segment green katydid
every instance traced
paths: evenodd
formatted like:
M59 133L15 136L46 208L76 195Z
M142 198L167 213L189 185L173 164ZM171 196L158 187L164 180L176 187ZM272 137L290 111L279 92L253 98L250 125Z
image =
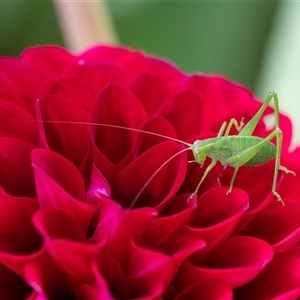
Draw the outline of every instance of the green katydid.
M102 126L134 131L153 135L161 137L181 143L188 147L174 155L170 158L157 170L152 175L143 186L129 207L133 207L149 183L158 172L172 159L184 151L191 150L194 156L194 161L202 166L207 157L211 158L211 162L208 166L194 191L189 199L193 198L197 194L200 187L208 174L219 160L222 165L234 167L234 171L232 176L227 194L231 193L236 175L240 166L258 166L266 163L275 157L275 165L272 188L272 193L280 203L285 204L276 189L279 170L296 175L295 173L282 166L280 162L282 143L282 132L279 126L279 111L278 98L276 93L270 92L263 103L261 107L258 111L248 123L244 125L242 120L239 124L236 119L231 119L229 123L225 122L222 125L216 137L203 140L197 140L192 144L156 133L138 129L108 124L90 123L66 121L53 121L57 123L67 123L86 124L94 126ZM275 129L265 138L251 136L262 116L272 99L274 100ZM233 125L238 131L238 135L228 135ZM275 136L277 141L276 147L271 141ZM52 121L40 121L43 122L54 122Z
M234 171L227 194L231 193L236 175L240 166L258 166L266 163L275 157L275 165L272 188L272 193L283 206L284 204L283 200L276 190L278 174L279 170L295 175L295 173L280 165L281 150L282 144L282 132L279 126L279 110L278 97L276 93L270 92L259 110L247 124L239 123L233 118L228 124L225 122L223 123L216 138L213 138L200 141L195 141L191 147L196 163L203 164L207 156L212 159L211 163L206 169L193 195L197 193L203 181L209 172L216 164L218 160L225 166L229 165L234 168ZM272 99L274 100L275 129L265 138L256 137L251 135L255 129L265 110ZM233 136L229 135L230 129L234 125L239 133ZM277 140L277 146L270 142L275 136Z

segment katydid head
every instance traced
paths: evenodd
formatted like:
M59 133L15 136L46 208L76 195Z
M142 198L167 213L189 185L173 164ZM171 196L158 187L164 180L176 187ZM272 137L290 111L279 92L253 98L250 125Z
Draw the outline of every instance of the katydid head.
M191 147L196 162L201 165L205 162L207 155L206 150L201 140L196 140Z

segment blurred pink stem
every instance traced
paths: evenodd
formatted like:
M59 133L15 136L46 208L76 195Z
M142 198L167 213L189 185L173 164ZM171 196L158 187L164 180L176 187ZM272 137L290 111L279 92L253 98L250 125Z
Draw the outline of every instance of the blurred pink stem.
M94 1L82 0L77 2L75 1L70 1L54 0L54 2L59 20L61 25L61 29L67 46L71 51L77 52L81 51L90 46L96 44L117 44L117 39L112 20L105 1Z

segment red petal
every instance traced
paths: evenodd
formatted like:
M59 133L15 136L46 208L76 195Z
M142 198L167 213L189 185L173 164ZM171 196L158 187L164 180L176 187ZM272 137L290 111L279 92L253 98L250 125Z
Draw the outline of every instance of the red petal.
M27 299L30 294L32 290L30 286L26 284L25 280L21 277L4 266L0 264L0 298L4 300L13 299Z
M79 299L78 288L76 284L69 278L55 261L50 257L48 253L46 253L37 260L33 262L28 264L25 269L25 278L36 291L38 295L37 299Z
M132 224L131 220L121 207L115 202L110 200L102 201L101 204L101 209L99 218L98 222L98 226L89 241L95 244L102 243L103 239L106 241L105 248L122 266L127 265L128 258L130 251L130 244L134 234L133 224Z
M167 240L168 242L168 238L174 234L179 231L180 232L185 225L189 220L192 213L193 209L189 209L182 212L168 216L163 217L153 218L148 224L144 233L143 232L143 237L148 243L151 247L155 248Z
M88 204L89 203L94 204L98 204L100 200L104 197L108 197L109 198L111 194L111 190L109 185L106 179L98 169L93 164L92 175L91 173L90 184L88 190L86 194Z
M29 262L38 258L43 252L41 236L33 226L31 219L33 215L38 209L37 201L35 199L17 198L12 198L8 199L2 199L0 202L0 235L1 239L0 244L0 261L6 266L15 272L22 276L24 267Z
M97 89L85 80L78 77L64 76L50 82L45 87L43 92L42 90L40 96L53 95L59 95L69 99L76 103L80 106L87 112L89 112L93 103L95 100L98 93L98 89Z
M164 217L168 216L172 217L172 216L190 209L191 208L195 209L197 205L197 203L196 205L197 199L190 199L190 194L181 194L179 195L174 197L168 200L162 205L158 206L157 208L160 212L160 217Z
M270 195L271 193L275 166L273 161L268 163L261 166L253 167L241 167L239 170L234 183L234 188L240 188L244 190L248 193L250 200L248 213L253 212L253 213L259 211L271 201ZM233 168L228 167L225 171L221 178L221 185L229 185L233 172Z
M60 75L62 71L74 61L74 57L66 50L62 48L55 46L40 46L28 48L23 52L20 58L23 63L37 67L44 72L46 72L51 76L55 76Z
M199 238L192 237L188 237L183 235L178 235L170 238L158 247L157 250L158 250L164 253L171 255L173 259L173 262L178 271L182 264L191 254L204 248L205 248L206 244L205 241Z
M162 282L156 278L149 278L129 277L128 280L129 282L131 299L148 300L157 299L161 299L164 290L164 286L163 282Z
M138 52L130 51L127 49L120 47L116 47L106 46L100 45L102 46L97 46L89 48L78 56L78 61L82 60L88 63L106 63L108 62L113 63L117 63L123 65L125 61L126 62L141 56L142 55Z
M160 116L156 115L146 121L140 129L146 131L155 133L166 136L165 138L150 134L139 132L136 136L133 147L133 153L134 159L150 148L162 142L168 141L168 137L171 138L176 138L176 133L174 128L171 123L170 123L165 119Z
M297 244L300 240L300 221L299 217L300 213L300 202L298 201L286 200L286 205L284 208L280 203L273 201L266 207L257 214L248 225L242 234L256 237L264 240L273 246L274 251L279 252L286 252ZM274 224L277 224L276 228L274 228Z
M120 84L125 84L128 80L125 74L121 68L114 64L106 63L108 62L102 63L88 63L80 59L79 62L71 67L66 74L67 76L78 77L85 80L91 84L100 92L107 84L115 83Z
M94 284L97 290L97 297L100 299L129 299L129 291L128 282L124 272L119 263L112 257L108 255L102 254L104 255L99 256L96 263L94 263L93 268L94 273L95 277L95 282Z
M299 201L300 199L300 189L296 188L299 186L300 182L300 148L295 148L294 152L286 154L287 155L282 155L281 160L281 164L291 170L295 172L295 177L291 174L284 174L284 177L280 185L279 190L279 194L282 196L283 200L286 199L294 199Z
M148 57L144 56L140 63L141 64L136 67L139 67L141 73L146 71L147 72L153 75L160 76L166 80L167 81L172 82L176 82L176 83L184 78L184 76L182 72L174 65L169 61L154 57Z
M199 92L203 96L205 97L210 105L210 113L208 117L213 116L213 124L215 124L214 130L218 130L224 121L228 121L233 117L237 118L238 122L241 117L244 117L246 122L255 114L262 104L255 100L253 94L246 88L236 83L234 83L225 78L215 76L199 75L195 75L187 78L187 87ZM218 114L215 114L215 112L217 108Z
M195 189L202 177L206 169L211 162L211 159L207 159L202 166L195 162L195 158L193 155L192 151L188 151L188 161L193 162L188 164L186 177L180 189L180 193L194 193ZM220 186L218 181L224 167L218 162L215 167L210 171L205 179L201 185L199 190L198 195L200 195L204 193L208 190L214 187ZM207 134L203 137L207 138ZM199 138L203 140L202 136ZM191 141L194 142L195 140Z
M191 137L195 136L200 133L208 130L210 126L207 116L208 112L207 109L207 105L205 99L195 92L190 90L186 90L178 93L174 95L166 101L158 111L158 115L159 114L163 116L172 123L176 130L177 135L179 139L186 140Z
M50 242L47 246L47 248L53 257L71 278L78 282L85 282L93 280L92 268L91 270L92 261L96 259L97 256L102 255L103 249L105 249L104 242L97 244L86 244L73 241L69 240L55 239Z
M159 106L165 101L167 97L172 91L172 87L169 81L163 78L152 74L148 72L137 75L130 84L129 87L135 95L141 102L145 108L149 117L155 114Z
M35 226L44 237L46 243L46 247L53 257L65 271L71 277L78 281L87 281L87 279L92 280L91 261L101 252L103 242L96 245L88 244L86 236L79 224L73 219L64 213L60 211L52 209L43 209L36 213L33 218L33 222Z
M22 64L20 60L8 58L0 58L0 99L8 101L13 103L23 108L31 114L33 115L35 114L34 105L36 97L39 93L39 89L43 87L44 83L48 80L48 76L34 67Z
M251 280L264 269L266 265L273 257L273 252L271 247L263 241L252 237L233 237L220 244L204 257L199 259L196 255L193 257L184 265L176 279L176 284L181 290L185 287L206 280L219 280L227 284L231 287L235 287L243 285Z
M70 216L80 224L85 233L86 232L91 218L95 208L85 202L85 194L83 181L77 169L69 161L57 154L47 150L35 149L32 153L32 159L35 175L38 195L40 204L42 208L53 208L61 210Z
M90 119L91 123L101 123L132 128L139 128L146 118L146 115L144 109L136 97L127 89L121 86L114 84L109 84L99 95L92 109ZM131 150L136 132L128 130L100 126L93 126L89 125L89 130L93 141L99 150L112 162L116 164L122 160Z
M30 159L30 152L35 146L29 142L7 137L0 137L0 184L6 193L16 196L27 196L31 197L36 195L34 179Z
M133 210L125 210L125 214L128 214L128 216L131 220L133 226L132 226L135 232L136 236L141 236L145 230L146 226L147 227L150 220L154 219L157 215L158 214L156 210L152 208L145 207Z
M237 289L235 292L235 299L297 299L300 295L300 259L295 256L286 254L276 254L274 258L258 276L246 285Z
M280 114L280 127L283 133L284 138L283 139L282 150L283 154L284 152L288 152L292 142L293 132L293 127L291 119L289 117L282 114Z
M205 240L208 249L227 238L233 230L243 214L248 209L248 197L245 192L239 189L234 189L232 193L226 196L227 187L217 188L210 189L199 198L197 207L193 212L191 219L186 228L186 233L191 236L199 237Z
M125 271L128 276L139 278L158 278L162 281L169 284L176 273L176 267L173 262L172 258L160 252L151 250L151 249L141 247L132 241L132 248L127 267Z
M1 199L0 204L1 210L0 219L0 231L1 241L0 246L1 252L5 252L13 254L23 254L23 255L32 253L38 250L41 246L41 237L31 223L31 218L38 209L36 200L23 198L12 198L8 199Z
M77 125L73 123L69 124L59 123L59 121L72 122L87 122L87 115L83 109L72 101L62 97L53 95L51 96L46 96L39 99L37 103L37 112L41 137L43 142L47 148L59 153L70 160L72 162L79 168L83 168L90 150L90 145L91 147L86 125L81 123ZM42 121L50 121L46 123Z
M177 143L171 142L168 142L154 146L138 158L126 168L119 173L116 179L113 189L113 198L117 200L124 207L133 206L137 207L146 206L150 206L154 207L165 200L164 199L172 197L179 188L183 180L186 169L186 157L185 153L179 154L183 147ZM168 162L166 161L176 154L180 155ZM160 170L158 169L166 163L166 165ZM148 182L151 176L155 176L149 182Z
M211 281L197 282L198 283L192 285L186 289L181 292L175 299L176 300L183 300L190 299L188 300L209 299L216 299L229 300L233 299L233 294L232 290L229 286L222 282L214 280L209 280Z
M35 213L33 217L33 223L45 240L58 239L65 239L78 241L82 242L86 242L86 238L85 234L82 229L76 221L66 214L61 211L54 209L49 208L47 209L42 209Z
M116 165L115 165L104 155L97 148L94 143L94 141L92 141L93 143L93 152L92 150L93 158L93 164L103 175L106 180L107 180L108 184L110 184L114 181L113 180L118 172L118 169Z
M0 101L0 135L3 136L10 137L27 141L36 145L39 145L39 139L37 127L34 122L34 118L26 111L20 107L6 101Z

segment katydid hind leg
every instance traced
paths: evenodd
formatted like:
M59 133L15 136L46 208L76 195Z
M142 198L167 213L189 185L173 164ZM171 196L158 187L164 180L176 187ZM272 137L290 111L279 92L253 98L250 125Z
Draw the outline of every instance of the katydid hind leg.
M276 136L277 142L275 160L274 177L273 175L272 192L276 199L284 205L284 203L281 197L277 191L276 192L277 187L277 183L278 175L279 170L284 170L288 173L294 173L286 168L280 165L280 160L282 140L282 133L280 129L281 128L277 128L269 134L266 138L256 145L241 152L237 155L225 161L225 163L230 165L236 168L241 166L245 164L253 157L263 148L265 144L269 143Z
M276 93L272 92L270 92L263 103L263 104L259 110L252 118L248 123L244 125L244 126L240 131L238 135L245 136L251 136L256 127L264 112L267 108L272 99L274 99L274 106L275 122L275 126L279 128L279 111L278 98Z

